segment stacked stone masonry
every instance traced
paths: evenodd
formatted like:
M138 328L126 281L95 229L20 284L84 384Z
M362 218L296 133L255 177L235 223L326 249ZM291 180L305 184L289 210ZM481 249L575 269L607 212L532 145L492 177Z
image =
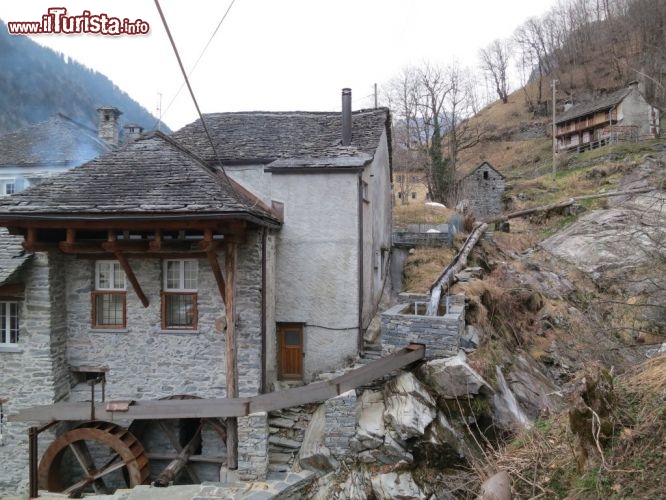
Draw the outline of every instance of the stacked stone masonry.
M336 458L342 457L348 454L350 449L350 442L356 431L356 390L350 390L334 398L329 399L324 403L325 407L325 437L324 444Z
M457 353L460 343L460 338L464 331L465 324L464 311L464 296L458 296L454 295L444 299L448 301L447 313L441 316L435 316L415 315L410 313L410 304L399 304L381 314L381 322L383 354L386 355L411 343L426 344L426 358L448 357Z

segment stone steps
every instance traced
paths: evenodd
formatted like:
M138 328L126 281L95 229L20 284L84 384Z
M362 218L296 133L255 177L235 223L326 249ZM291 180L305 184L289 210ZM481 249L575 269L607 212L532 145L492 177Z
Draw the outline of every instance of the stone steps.
M305 432L309 422L311 414L311 409L301 406L269 412L268 418L269 430L269 464L268 468L270 472L287 472L291 471L301 446Z

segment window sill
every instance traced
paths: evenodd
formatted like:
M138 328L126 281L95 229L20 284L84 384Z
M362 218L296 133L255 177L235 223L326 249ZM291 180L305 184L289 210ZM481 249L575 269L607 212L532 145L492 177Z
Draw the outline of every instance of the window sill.
M129 333L129 329L114 329L96 328L92 328L91 327L90 332L95 333L109 333L124 334Z
M191 335L194 334L198 334L201 332L197 329L167 329L165 330L163 329L158 331L159 334L187 334Z
M16 346L4 345L0 347L0 353L22 353L23 351L20 347Z

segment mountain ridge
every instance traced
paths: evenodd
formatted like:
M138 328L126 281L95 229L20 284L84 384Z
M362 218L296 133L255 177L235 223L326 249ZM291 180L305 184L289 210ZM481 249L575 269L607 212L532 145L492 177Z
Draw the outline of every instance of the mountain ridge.
M10 35L4 21L0 19L0 133L9 132L30 124L41 122L59 114L96 129L98 118L96 109L101 106L113 106L122 111L121 126L132 123L138 124L146 130L154 129L158 120L103 74L89 68L63 54L42 46L22 35ZM162 123L161 128L169 133L167 127Z

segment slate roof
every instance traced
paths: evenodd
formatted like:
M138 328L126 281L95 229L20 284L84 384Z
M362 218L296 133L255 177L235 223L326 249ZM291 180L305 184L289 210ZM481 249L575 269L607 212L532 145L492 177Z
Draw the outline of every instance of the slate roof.
M110 149L104 141L98 138L96 130L80 124L59 113L54 117L46 121L30 125L17 130L0 135L0 169L4 166L38 167L47 166L75 166L89 160Z
M356 111L352 113L352 142L350 146L341 146L341 112L246 112L205 114L204 119L211 135L220 160L224 164L252 163L270 163L281 159L270 167L275 169L295 167L333 167L356 166L373 158L383 132L387 131L390 142L389 113L387 108ZM200 119L173 133L175 139L207 162L216 163L215 155L208 141Z
M9 235L6 229L0 227L0 286L11 280L26 262L31 258L31 254L25 252L21 244L23 241L23 237Z
M235 184L216 169L208 166L190 152L160 132L153 132L118 149L47 180L22 192L0 199L0 217L18 218L27 216L87 219L107 219L166 214L189 218L203 214L234 214L269 224L278 224L268 208L246 191L234 188Z
M483 161L482 163L475 167L470 170L459 178L458 182L461 182L466 178L470 176L480 168L486 165L495 172L503 179L507 178L490 163L487 161Z
M581 104L574 106L556 119L556 124L558 124L577 118L600 111L608 109L620 103L633 89L628 87L616 91L604 97L588 103Z

